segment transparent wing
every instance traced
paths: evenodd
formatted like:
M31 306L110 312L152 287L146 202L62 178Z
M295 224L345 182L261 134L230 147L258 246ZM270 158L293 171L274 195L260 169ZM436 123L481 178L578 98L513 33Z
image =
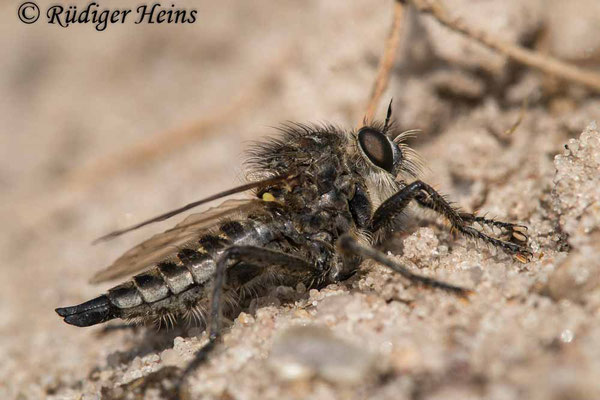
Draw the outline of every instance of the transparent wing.
M115 231L96 239L93 244L113 239L124 234L138 229L145 226L156 222L163 221L176 215L198 206L220 198L226 197L230 195L243 192L248 190L266 186L289 179L292 176L280 175L241 185L212 195L203 199L195 201L186 205L154 217L126 228Z
M265 203L258 199L243 199L239 200L228 200L217 206L200 213L192 214L174 227L162 233L157 234L129 250L116 260L113 264L97 273L89 282L97 283L118 278L123 278L144 270L174 254L186 244L199 238L209 228L213 226L221 219L234 216L242 216L253 210L261 209Z

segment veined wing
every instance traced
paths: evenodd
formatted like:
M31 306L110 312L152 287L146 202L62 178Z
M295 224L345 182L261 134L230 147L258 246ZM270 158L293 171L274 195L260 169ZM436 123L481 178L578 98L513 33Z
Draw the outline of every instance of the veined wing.
M261 199L255 199L228 200L217 206L200 213L192 214L174 227L164 232L155 235L126 252L111 265L97 273L89 282L94 283L125 277L152 267L156 263L176 253L186 244L197 239L211 227L223 218L246 214L251 211L261 208L265 204Z

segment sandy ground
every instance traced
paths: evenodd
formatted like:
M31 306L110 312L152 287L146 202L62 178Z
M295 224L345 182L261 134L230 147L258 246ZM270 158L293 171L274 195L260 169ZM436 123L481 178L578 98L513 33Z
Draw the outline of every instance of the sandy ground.
M1 4L0 69L2 134L0 138L0 214L2 218L0 304L0 399L165 399L171 394L173 367L183 367L205 340L200 329L79 329L62 323L52 309L90 299L110 286L88 285L89 276L140 240L173 224L169 221L106 244L90 247L90 241L102 234L239 183L243 175L241 154L246 142L274 132L271 127L283 121L329 121L352 129L361 118L391 17L391 1L370 1L246 2L177 2L198 9L199 23L185 26L122 25L98 33L90 25L61 29L43 24L24 25L15 18L15 4ZM476 289L468 302L438 291L414 287L375 263L365 262L359 275L341 284L307 292L301 288L275 288L232 321L211 360L189 378L192 398L253 399L266 398L359 399L600 399L600 133L593 121L600 121L600 99L580 88L566 86L528 70L444 30L430 19L408 15L401 49L386 98L394 97L396 120L402 128L424 130L412 143L429 165L423 178L465 209L528 225L534 259L526 264L450 233L434 215L423 214L388 246L398 260L420 272ZM473 25L593 69L600 59L600 12L596 1L508 1L445 1L447 7ZM527 98L522 122L513 134L505 133L520 116ZM104 6L124 6L112 0Z

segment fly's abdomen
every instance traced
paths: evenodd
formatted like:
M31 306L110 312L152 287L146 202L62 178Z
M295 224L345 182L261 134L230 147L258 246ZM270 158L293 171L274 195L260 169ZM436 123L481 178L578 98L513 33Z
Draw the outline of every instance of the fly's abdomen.
M157 264L151 269L135 276L129 281L110 289L107 294L80 305L56 309L57 313L64 318L67 323L78 326L89 326L104 322L114 318L119 318L139 321L169 319L174 315L181 315L202 317L209 301L209 293L218 258L224 250L233 245L246 245L263 246L274 239L274 229L267 223L249 219L242 221L228 221L221 224L217 232L201 236L199 240L178 251L175 256Z

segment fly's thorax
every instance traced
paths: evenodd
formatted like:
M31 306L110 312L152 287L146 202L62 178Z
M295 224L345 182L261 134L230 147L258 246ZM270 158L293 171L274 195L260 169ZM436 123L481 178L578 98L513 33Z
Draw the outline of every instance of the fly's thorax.
M281 127L281 135L257 144L249 149L248 154L247 164L250 176L265 177L275 175L295 173L299 179L295 182L304 185L303 180L308 179L318 186L319 191L323 192L321 185L330 186L338 175L347 167L347 155L346 147L348 140L344 132L332 126L312 126L296 124Z

